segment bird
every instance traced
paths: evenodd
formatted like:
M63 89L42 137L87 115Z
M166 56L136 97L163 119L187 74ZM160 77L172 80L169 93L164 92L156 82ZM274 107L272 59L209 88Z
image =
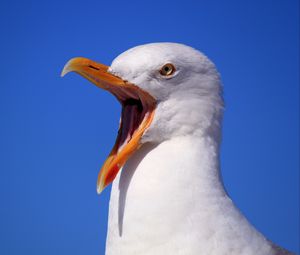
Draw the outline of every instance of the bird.
M106 243L106 255L239 255L287 255L292 253L274 244L259 232L246 218L235 205L224 188L220 168L220 150L223 114L224 110L223 87L219 73L214 63L200 51L184 44L166 42L162 43L150 43L134 47L122 53L108 66L86 58L78 57L68 60L62 72L62 76L70 72L76 72L100 88L112 93L122 106L121 119L116 141L98 176L96 192L101 193L108 185L112 183L109 207L108 225Z

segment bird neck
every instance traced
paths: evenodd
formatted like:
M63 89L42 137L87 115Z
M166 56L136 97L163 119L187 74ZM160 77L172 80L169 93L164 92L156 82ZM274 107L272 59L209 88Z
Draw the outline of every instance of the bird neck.
M159 144L144 144L130 159L125 165L113 183L110 204L110 217L109 227L115 225L110 228L118 228L120 237L131 232L130 222L142 219L139 226L141 233L151 225L159 227L163 218L165 228L162 232L169 231L167 226L171 226L175 223L170 222L170 212L175 213L171 219L184 223L188 217L204 210L211 204L211 197L224 197L225 193L220 176L219 169L219 162L218 143L209 137L204 138L189 136L182 136L165 141Z
M182 136L165 141L157 145L148 143L142 146L140 150L133 155L123 168L113 183L110 202L107 244L107 255L116 254L161 254L165 251L175 255L178 249L185 249L185 254L232 254L250 254L241 252L241 249L252 249L252 254L267 254L269 247L265 240L247 221L236 208L226 193L221 180L219 168L219 143L211 137ZM218 243L226 243L227 247L222 247L224 253L218 251ZM249 248L249 239L256 243ZM215 250L215 252L208 253L208 250Z
M140 188L144 189L148 186L149 198L157 196L161 197L162 192L167 196L173 196L174 190L183 195L189 194L195 196L204 197L210 193L217 193L221 196L225 195L220 172L219 155L219 143L212 137L208 135L204 137L191 136L185 136L177 137L163 142L158 145L152 144L145 144L127 163L124 167L120 175L119 190L121 194L124 180L128 181L127 186L128 192L136 188Z

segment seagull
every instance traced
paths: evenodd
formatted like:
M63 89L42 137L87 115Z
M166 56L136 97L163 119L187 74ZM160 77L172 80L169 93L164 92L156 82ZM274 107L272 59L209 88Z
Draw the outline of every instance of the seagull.
M293 254L271 242L252 226L235 205L225 190L220 173L220 148L222 119L224 106L220 76L214 64L202 53L191 47L176 43L152 43L131 48L120 55L112 62L110 67L82 57L71 59L65 66L62 72L62 76L70 72L76 72L102 89L106 90L115 96L122 106L121 121L116 141L98 176L97 192L101 193L105 187L112 183L109 211L106 245L106 255L269 255Z

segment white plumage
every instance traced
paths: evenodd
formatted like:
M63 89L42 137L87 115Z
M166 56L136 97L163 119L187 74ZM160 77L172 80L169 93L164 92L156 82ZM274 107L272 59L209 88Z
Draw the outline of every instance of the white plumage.
M218 73L212 62L200 52L184 45L169 43L157 43L136 47L125 52L113 61L110 72L139 86L158 99L158 105L153 122L142 138L144 144L141 149L132 156L114 181L110 201L106 255L131 255L135 254L152 255L196 255L201 254L210 255L250 255L289 254L284 250L277 248L256 230L239 211L225 192L220 175L219 158L219 150L223 105L222 90ZM165 63L173 63L177 68L175 75L170 79L159 77L157 70Z
M219 75L213 63L199 51L184 45L172 43L155 43L136 47L125 52L115 59L110 68L85 58L74 58L67 63L61 75L74 71L91 81L99 87L109 91L122 103L122 118L119 133L114 148L105 162L99 175L97 189L100 193L109 183L113 182L110 200L106 255L259 255L292 254L270 242L251 225L235 206L223 187L220 171L219 153L223 107L222 88Z

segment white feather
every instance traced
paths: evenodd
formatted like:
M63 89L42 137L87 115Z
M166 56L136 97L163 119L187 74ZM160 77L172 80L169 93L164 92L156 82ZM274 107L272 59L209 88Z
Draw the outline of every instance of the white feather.
M218 73L213 63L201 53L187 46L171 43L157 43L136 47L122 54L113 61L109 71L145 89L159 101L153 122L142 138L143 146L130 158L113 183L110 202L108 230L106 250L106 255L132 255L137 254L150 255L253 255L284 254L275 250L273 245L254 228L239 211L225 192L220 175L219 162L219 150L223 107L222 90ZM173 63L177 70L171 79L161 77L158 70L166 63Z

